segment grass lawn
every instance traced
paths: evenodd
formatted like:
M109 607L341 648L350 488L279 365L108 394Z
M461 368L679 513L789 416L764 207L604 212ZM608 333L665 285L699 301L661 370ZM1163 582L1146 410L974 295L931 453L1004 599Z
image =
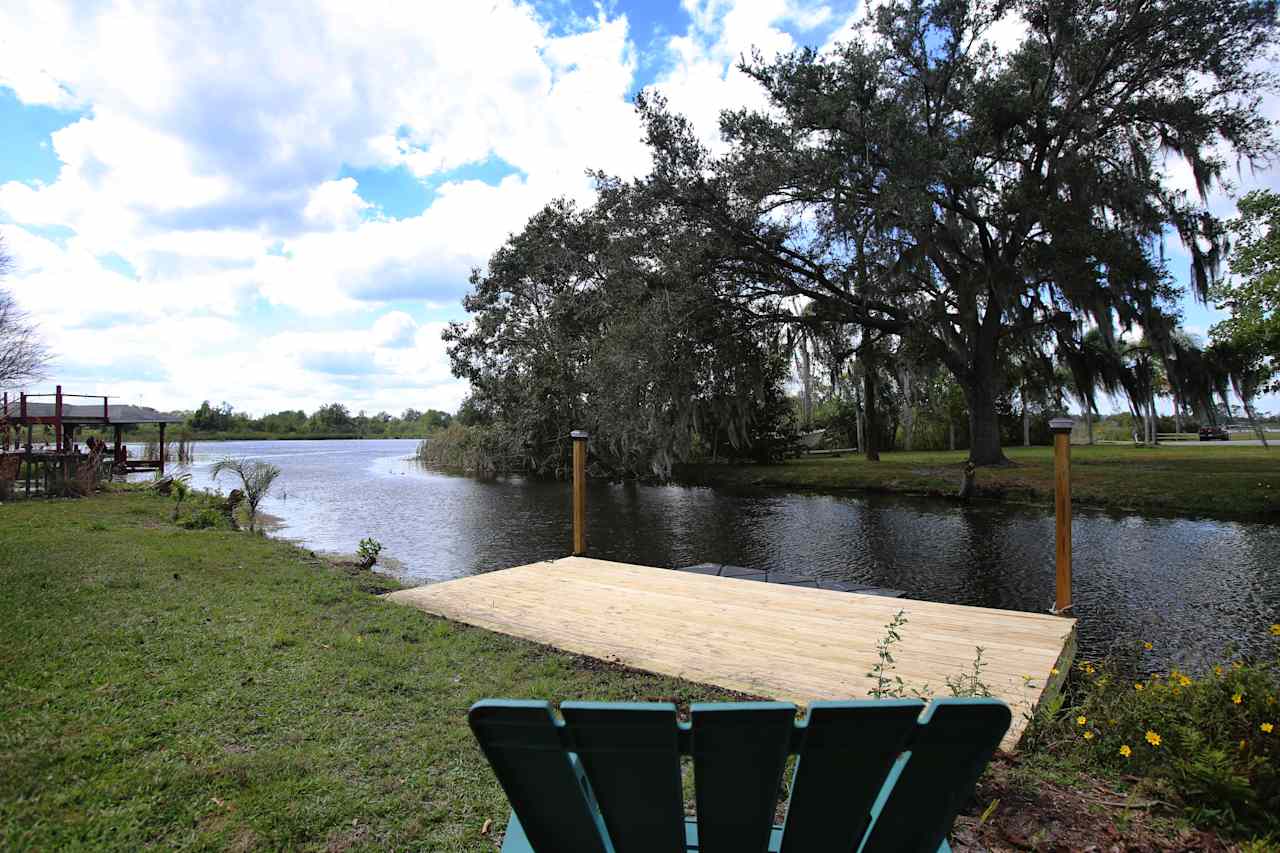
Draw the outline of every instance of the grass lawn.
M1222 516L1262 516L1280 510L1280 448L1246 447L1211 442L1205 446L1170 446L1150 448L1121 445L1072 446L1073 503L1080 506ZM776 465L686 465L677 474L687 481L715 485L755 485L833 491L848 489L955 496L960 484L967 452L884 452L880 462L869 462L857 455L792 460ZM1000 468L980 468L976 480L979 497L1052 504L1054 483L1051 447L1005 448L1005 453L1016 465Z
M168 520L170 501L139 492L76 500L34 500L0 506L0 849L330 849L494 850L493 840L481 834L488 819L500 830L509 810L464 721L470 703L487 696L694 701L731 698L725 691L611 667L384 603L371 593L395 584L367 573L347 574L288 544L244 533L182 530Z

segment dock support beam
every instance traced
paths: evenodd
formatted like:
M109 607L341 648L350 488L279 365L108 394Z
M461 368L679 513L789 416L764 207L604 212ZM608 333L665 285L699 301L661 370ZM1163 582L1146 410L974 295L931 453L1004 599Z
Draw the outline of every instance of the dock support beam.
M586 455L588 435L587 431L575 430L570 434L573 441L573 556L583 556L586 552Z
M54 427L56 447L57 452L60 453L64 450L64 442L62 416L63 412L63 404L62 385L56 386L55 401Z
M165 457L166 453L165 438L165 429L166 425L162 420L159 424L159 464L158 469L159 477L163 478L165 471Z
M1054 613L1063 614L1072 608L1072 528L1070 460L1070 434L1075 422L1069 417L1051 419L1050 426L1054 439L1055 496L1055 523L1056 591Z

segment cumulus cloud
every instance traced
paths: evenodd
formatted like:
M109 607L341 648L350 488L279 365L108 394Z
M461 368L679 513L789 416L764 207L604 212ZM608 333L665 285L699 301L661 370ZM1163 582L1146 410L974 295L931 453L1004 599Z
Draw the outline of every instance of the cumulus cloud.
M562 29L531 5L513 0L448 5L323 0L160 9L121 1L89 6L40 0L0 3L0 82L23 103L78 111L47 142L61 168L47 184L0 171L0 222L19 269L9 284L38 318L63 362L59 378L165 405L194 405L206 397L260 410L345 399L371 409L457 405L466 387L451 376L439 334L441 305L457 306L469 273L542 205L558 195L590 201L589 168L632 177L650 165L629 97L644 84L655 84L713 140L721 108L760 103L758 89L733 67L755 47L768 55L797 46L791 31L820 40L853 6L801 0L682 0L690 21L685 33L663 40L656 78L637 80L638 48L627 15L606 4ZM423 181L429 204L417 215L387 216L364 174L397 168ZM497 163L504 177L480 179L470 172Z

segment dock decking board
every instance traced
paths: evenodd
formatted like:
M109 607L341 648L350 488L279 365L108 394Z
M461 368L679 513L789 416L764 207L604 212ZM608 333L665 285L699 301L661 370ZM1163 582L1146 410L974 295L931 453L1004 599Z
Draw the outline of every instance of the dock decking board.
M692 572L706 575L753 580L770 583L791 585L883 596L897 598L904 594L902 590L855 584L828 579L794 575L771 570L762 570L728 564L702 563L690 566L676 567L675 571Z
M970 670L977 645L985 648L983 681L1014 710L1014 722L1003 745L1012 749L1021 735L1027 713L1060 684L1074 648L1074 618L935 603L639 566L579 557L570 557L394 592L388 598L440 616L593 657L752 694L804 704L821 699L861 698L874 685L868 674L877 661L876 643L884 636L885 626L900 609L909 619L894 650L895 670L910 689L930 686L937 695L946 695L945 679ZM1056 666L1062 675L1050 677Z

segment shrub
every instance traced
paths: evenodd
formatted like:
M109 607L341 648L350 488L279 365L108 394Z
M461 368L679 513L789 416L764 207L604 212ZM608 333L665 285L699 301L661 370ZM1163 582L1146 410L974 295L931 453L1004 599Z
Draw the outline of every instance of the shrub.
M365 569L370 569L376 564L378 556L382 549L381 543L371 537L368 537L361 540L358 549L358 556L361 567Z
M188 519L181 524L185 529L207 529L225 526L223 515L213 508L205 507L196 512Z
M1280 827L1280 658L1267 661L1232 661L1212 667L1205 676L1194 677L1176 670L1141 680L1122 678L1117 667L1086 662L1079 665L1078 700L1048 724L1047 736L1082 761L1149 779L1182 805L1197 824L1216 826L1228 831L1273 832ZM1280 625L1274 625L1271 633L1280 637Z

